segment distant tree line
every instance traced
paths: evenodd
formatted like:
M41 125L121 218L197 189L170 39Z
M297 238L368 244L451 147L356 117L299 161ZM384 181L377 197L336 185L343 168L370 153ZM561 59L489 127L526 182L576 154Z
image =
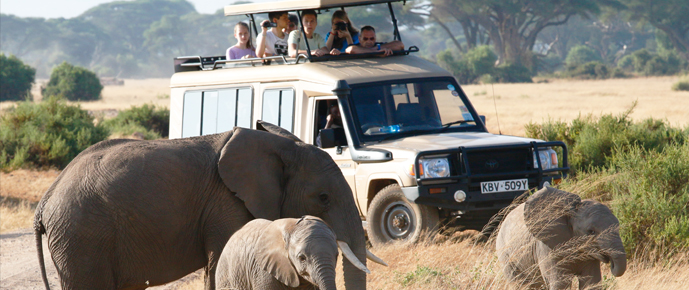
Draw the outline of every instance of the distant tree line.
M490 79L497 81L529 81L531 76L541 73L571 77L591 69L605 75L583 75L590 77L611 77L632 74L653 75L678 73L689 68L689 0L578 0L566 1L544 0L416 0L407 2L405 6L393 4L403 40L407 46L415 45L422 49L418 55L446 67L467 83ZM249 20L245 16L225 17L221 6L215 14L200 14L186 0L136 0L111 2L99 5L74 18L63 19L22 18L4 14L0 15L0 46L5 54L14 55L35 69L37 77L46 78L54 67L65 61L91 70L101 76L116 77L169 77L172 73L172 58L184 55L223 55L226 48L235 43L232 30L236 22ZM382 40L392 40L393 28L386 4L348 8L348 14L356 26L373 25ZM329 30L332 10L320 12L317 31L323 35ZM585 61L569 62L568 56L577 46L576 53L594 52Z

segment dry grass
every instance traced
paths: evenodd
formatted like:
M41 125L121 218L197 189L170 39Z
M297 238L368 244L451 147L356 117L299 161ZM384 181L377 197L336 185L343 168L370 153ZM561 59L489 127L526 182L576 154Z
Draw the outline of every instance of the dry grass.
M43 171L19 169L8 173L0 172L0 196L5 197L12 197L29 201L30 202L38 202L42 196L54 181L60 173L60 171L54 169Z
M2 196L4 197L0 197L0 234L10 232L19 229L28 228L32 227L34 214L37 203L15 198Z
M375 254L385 260L390 266L385 267L369 262L367 266L372 272L367 278L367 289L468 289L502 290L511 289L527 289L510 283L502 274L502 264L498 262L493 243L475 243L471 240L450 239L432 243L425 243L409 247L399 246L391 246L379 249L371 249ZM643 289L666 290L689 289L689 253L682 253L663 263L652 263L645 259L641 261L629 261L627 271L623 276L615 278L610 273L607 265L600 266L604 277L603 285L604 289ZM203 289L203 278L197 274L194 278L180 284L172 289L199 290ZM337 268L337 289L345 289L341 261ZM578 283L574 279L571 290L578 289Z
M681 76L669 76L667 77L658 77L600 80L552 80L548 83L477 85L467 85L461 86L480 115L486 115L488 130L493 133L498 133L498 123L496 119L496 107L502 134L524 136L524 125L530 122L540 123L551 118L555 120L571 121L580 115L591 114L595 116L609 113L618 114L629 108L634 100L638 100L638 104L631 116L635 121L651 117L668 120L674 126L689 126L689 91L672 91L672 84L679 80ZM495 106L493 98L493 87L495 98Z
M159 107L169 107L170 81L169 77L159 79L126 79L123 86L104 86L102 93L102 99L98 101L86 102L79 102L82 108L93 111L118 110L128 109L132 106L139 106L145 104L153 104ZM43 98L40 93L40 86L45 84L48 80L38 80L31 91L35 101L39 101ZM15 102L1 102L0 109L4 109L13 106Z

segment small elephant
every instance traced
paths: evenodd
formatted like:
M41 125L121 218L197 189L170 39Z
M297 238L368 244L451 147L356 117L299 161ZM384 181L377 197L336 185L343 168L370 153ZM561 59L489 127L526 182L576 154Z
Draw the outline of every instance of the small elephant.
M498 260L504 264L504 273L510 279L516 282L537 287L544 285L549 289L570 289L574 277L578 278L580 289L599 289L601 278L600 262L609 263L613 275L618 277L624 274L626 267L626 256L622 241L619 235L619 221L605 205L593 200L581 200L577 195L546 186L537 192L508 214L500 226L496 241Z
M37 207L34 222L38 256L44 283L48 289L43 258L42 239L45 235L63 290L84 289L142 289L171 282L201 268L206 270L205 290L215 289L215 273L220 253L233 233L255 218L274 220L281 218L298 218L305 215L319 216L332 227L338 240L348 244L357 260L353 262L343 259L343 273L346 286L350 289L366 289L366 273L352 263L365 265L367 257L375 259L367 250L364 232L352 192L340 169L327 153L316 147L302 142L289 132L277 126L259 121L256 130L237 128L223 133L183 139L142 141L136 140L108 140L93 145L74 158L44 195Z
M338 246L334 232L323 220L312 216L306 216L299 219L289 218L272 221L257 219L250 222L232 236L226 245L220 257L216 274L216 288L221 289L308 289L335 290L335 270L338 252ZM343 249L343 254L348 250L351 255L351 250Z

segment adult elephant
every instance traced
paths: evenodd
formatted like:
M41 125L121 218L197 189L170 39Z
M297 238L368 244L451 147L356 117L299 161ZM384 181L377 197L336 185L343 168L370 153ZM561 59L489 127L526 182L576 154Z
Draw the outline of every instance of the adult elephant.
M545 187L529 197L525 203L520 205L510 212L500 226L496 241L498 259L505 265L504 272L508 278L522 285L526 284L534 286L546 285L547 289L570 289L574 277L579 279L579 289L599 289L601 278L600 263L609 263L613 276L622 276L626 269L626 254L619 232L619 221L605 205L592 200L581 200L577 195L549 187Z
M319 216L332 227L339 241L346 243L361 263L366 264L367 253L364 232L352 193L340 170L328 154L313 146L304 143L290 133L271 124L259 122L257 127L263 131L238 128L225 133L184 139L147 141L129 140L107 140L94 145L82 152L67 166L42 198L36 210L34 225L41 269L46 288L48 288L42 253L42 234L47 236L49 249L60 277L62 289L140 289L173 281L205 266L205 289L214 289L216 267L221 251L232 234L254 218L262 218L270 220L307 215ZM366 275L349 261L344 262L345 287L352 289L366 289Z

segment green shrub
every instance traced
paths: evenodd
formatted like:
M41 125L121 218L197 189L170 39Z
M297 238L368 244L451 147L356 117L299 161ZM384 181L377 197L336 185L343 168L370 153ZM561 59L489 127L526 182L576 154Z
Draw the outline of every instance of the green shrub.
M531 71L526 67L522 65L516 64L508 64L504 65L501 65L495 68L494 72L494 76L497 81L503 83L529 83L533 82L531 75Z
M570 49L565 60L567 66L575 67L581 65L592 62L601 62L602 60L600 55L593 49L585 45L578 45Z
M170 114L168 108L158 108L154 105L145 104L140 107L132 106L130 109L122 111L115 118L104 121L103 124L112 134L119 135L131 135L138 132L144 135L144 139L157 139L167 137L169 130L169 122Z
M625 56L618 61L617 66L622 69L629 71L633 71L647 76L658 75L671 75L676 74L687 68L687 61L674 50L665 50L660 53L652 53L645 49L641 49L634 52L629 55Z
M497 60L497 56L492 50L490 46L486 45L481 45L483 46L478 46L468 51L464 56L463 61L464 61L474 77L476 79L485 74L489 74L493 73L495 64Z
M596 118L590 115L577 117L569 124L559 121L548 121L542 124L529 123L524 127L528 137L551 141L558 140L565 142L568 149L570 166L574 174L588 170L594 170L598 168L608 168L610 164L610 158L615 150L624 151L635 145L647 150L660 151L670 144L682 144L689 141L689 128L684 131L669 126L664 120L647 119L636 123L630 120L629 116L636 104L635 102L628 111L616 116L609 114Z
M567 70L564 73L565 76L573 78L586 79L606 79L614 75L619 75L620 72L610 68L606 65L598 61L594 61L583 64L574 66L568 66Z
M30 90L35 80L35 69L25 64L19 59L13 55L6 57L4 53L0 53L0 101L17 100L24 100L28 97L31 100Z
M449 49L441 52L436 55L437 60L440 66L451 72L458 80L462 84L492 81L503 82L532 82L531 73L528 68L521 65L512 64L502 65L498 67L494 67L497 57L490 47L485 45L476 47L470 50L461 59L456 60Z
M672 90L677 91L689 91L689 81L681 80L672 85Z
M41 103L23 102L3 113L0 119L0 168L4 170L33 167L35 168L48 167L64 168L75 156L88 147L106 138L109 134L104 127L94 125L92 117L78 106L67 105L64 101L56 97L51 97Z
M43 96L47 97L52 96L61 96L72 101L84 101L97 100L101 98L101 92L103 88L97 76L92 72L84 68L72 65L66 62L64 62L52 70L49 82L42 92Z

